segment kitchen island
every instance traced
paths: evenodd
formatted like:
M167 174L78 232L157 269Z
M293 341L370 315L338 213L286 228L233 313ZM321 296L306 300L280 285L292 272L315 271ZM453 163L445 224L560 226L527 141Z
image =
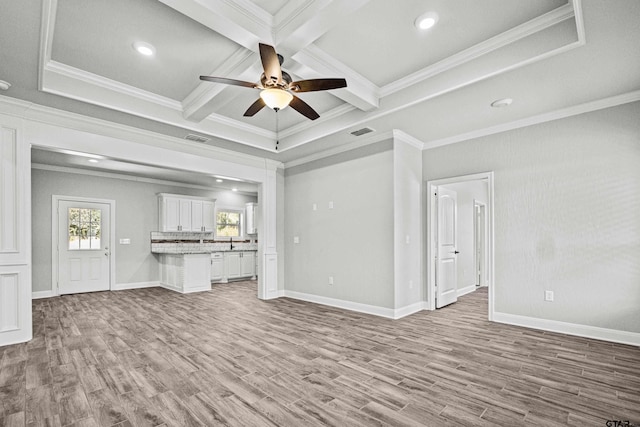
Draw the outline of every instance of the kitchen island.
M181 293L189 293L210 290L212 281L225 283L232 279L255 278L255 269L257 243L251 240L227 241L214 240L212 233L183 233L151 232L151 252L158 255L160 270L160 286Z

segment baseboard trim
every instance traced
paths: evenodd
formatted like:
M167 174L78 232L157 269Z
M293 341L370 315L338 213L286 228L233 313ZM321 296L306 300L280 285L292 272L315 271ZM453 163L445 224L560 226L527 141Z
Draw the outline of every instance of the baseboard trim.
M49 290L45 291L36 291L32 292L32 299L40 299L49 298L57 296L52 290Z
M284 296L295 299L329 306L378 316L394 319L394 310L389 308L382 307L359 303L327 297L304 293L288 290L284 290Z
M461 297L462 296L470 293L475 291L476 290L476 286L477 285L473 284L457 290L457 297Z
M377 306L337 299L294 291L288 290L281 290L277 292L279 297L285 297L329 306L352 311L373 315L390 319L396 320L428 308L427 302L422 301L397 309L393 309Z
M157 282L140 282L124 283L116 284L110 289L113 291L136 289L155 287L159 287L161 283Z
M553 332L582 337L629 345L640 346L640 333L616 330L591 326L530 317L498 312L493 312L493 321L500 323L508 324Z

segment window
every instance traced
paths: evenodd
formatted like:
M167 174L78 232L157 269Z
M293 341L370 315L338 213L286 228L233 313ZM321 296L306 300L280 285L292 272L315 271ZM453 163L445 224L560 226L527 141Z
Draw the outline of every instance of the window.
M101 209L76 208L68 208L68 250L97 250L101 248Z
M220 237L241 237L241 228L242 212L234 210L218 210L216 213L216 235Z

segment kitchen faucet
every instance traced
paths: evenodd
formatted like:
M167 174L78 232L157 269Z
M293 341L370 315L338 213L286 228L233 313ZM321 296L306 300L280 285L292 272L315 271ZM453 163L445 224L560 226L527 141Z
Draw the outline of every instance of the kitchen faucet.
M230 237L230 250L233 250L234 246L233 245L232 237Z

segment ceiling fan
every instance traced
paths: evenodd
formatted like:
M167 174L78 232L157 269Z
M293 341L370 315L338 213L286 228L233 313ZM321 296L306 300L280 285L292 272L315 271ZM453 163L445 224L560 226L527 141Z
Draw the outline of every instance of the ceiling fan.
M319 115L312 107L293 94L302 92L321 91L347 87L346 79L340 78L332 78L303 80L292 82L291 76L280 68L284 57L276 53L274 46L259 43L259 51L264 71L260 79L260 84L220 77L206 76L200 76L200 80L252 88L261 90L260 97L245 111L244 116L249 117L253 116L263 108L267 106L277 111L289 105L304 116L312 120L318 119Z

